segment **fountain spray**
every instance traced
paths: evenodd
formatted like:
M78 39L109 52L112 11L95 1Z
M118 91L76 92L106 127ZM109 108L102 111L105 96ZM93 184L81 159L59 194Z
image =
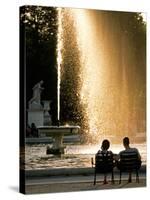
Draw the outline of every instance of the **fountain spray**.
M62 35L63 30L62 27L62 10L61 8L57 8L58 15L57 20L58 18L58 25L57 40L57 50L56 48L57 54L57 113L58 127L60 123L59 120L60 122L60 91L61 75L61 71L62 55L62 50L63 46Z

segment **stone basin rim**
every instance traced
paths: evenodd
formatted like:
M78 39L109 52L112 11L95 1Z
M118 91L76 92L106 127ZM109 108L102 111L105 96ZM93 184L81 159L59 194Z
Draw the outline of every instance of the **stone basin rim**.
M69 125L67 126L39 126L36 128L41 129L80 129L80 126L73 126Z

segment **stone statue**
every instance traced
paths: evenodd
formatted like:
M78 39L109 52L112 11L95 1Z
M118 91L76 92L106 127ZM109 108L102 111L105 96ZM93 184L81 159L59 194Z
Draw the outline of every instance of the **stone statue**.
M32 106L32 105L36 105L41 107L41 93L44 88L43 88L40 86L44 83L42 79L41 81L36 84L32 89L33 89L33 97L30 99L29 104L29 108L33 107Z

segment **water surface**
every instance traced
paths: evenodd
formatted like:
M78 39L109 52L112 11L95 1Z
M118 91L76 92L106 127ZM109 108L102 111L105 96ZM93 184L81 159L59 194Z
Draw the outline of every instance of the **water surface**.
M91 157L94 157L95 153L99 150L99 145L70 145L66 146L65 153L65 155L59 156L50 155L46 155L46 146L48 145L42 144L37 144L35 145L26 145L25 152L25 168L28 169L38 169L59 168L78 168L91 167ZM138 148L140 153L142 157L142 163L146 165L146 145L147 144L144 143L140 144L135 144L134 147ZM111 145L110 149L115 153L119 153L123 148L123 146L121 145Z

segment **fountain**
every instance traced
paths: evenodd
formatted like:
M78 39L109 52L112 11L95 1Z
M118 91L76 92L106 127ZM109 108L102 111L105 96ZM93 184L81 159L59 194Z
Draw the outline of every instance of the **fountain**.
M140 101L143 100L142 93L138 94L142 86L141 75L142 67L137 68L138 55L135 54L133 43L128 39L128 35L122 29L122 22L118 16L113 13L79 9L65 9L58 8L58 14L57 51L57 109L58 126L51 126L49 122L44 123L43 112L43 108L34 98L34 103L29 106L29 110L34 107L40 114L35 115L35 110L31 113L30 120L34 118L41 138L48 136L53 137L53 148L47 147L47 153L58 154L67 153L62 158L56 161L56 157L45 155L45 145L31 147L27 146L28 149L34 149L28 151L29 159L29 166L32 168L30 156L31 153L36 164L35 167L52 168L61 167L59 168L74 167L83 167L83 156L88 164L84 166L90 166L89 159L91 155L96 153L101 143L102 139L106 138L110 140L111 144L111 150L116 154L123 148L121 144L123 135L129 135L134 144L136 133L139 137L140 118L143 119L143 125L140 127L145 127L145 119L143 116L144 110ZM82 130L77 126L61 126L60 121L60 96L62 101L61 113L61 117L65 110L68 105L73 104L73 108L77 108L76 104L81 107L75 110L84 117L79 119ZM67 135L75 135L79 133L79 129L87 143L80 145L69 145L65 148L63 145L63 138ZM48 114L48 102L45 107L47 121L49 119ZM143 155L145 159L145 142L142 147L136 146L144 151ZM145 128L140 135L145 137ZM44 166L43 161L48 163ZM42 87L39 87L40 91L42 91ZM39 158L37 161L37 154ZM75 159L74 165L72 164Z
M60 125L59 120L58 122L58 126L51 126L51 118L48 112L49 110L49 105L50 101L43 101L44 105L43 107L40 100L41 90L41 83L43 83L43 81L38 82L33 88L33 96L31 100L29 102L28 119L28 123L30 126L33 122L35 124L38 130L38 135L40 138L45 137L52 137L53 139L53 146L50 148L48 145L46 150L47 154L64 154L64 150L65 148L63 145L63 136L79 134L79 131L80 127L78 126L67 125L65 126ZM45 124L49 124L50 125L45 125ZM34 87L37 86L39 87Z
M79 134L79 131L80 127L78 126L73 126L70 125L66 126L44 126L38 127L39 136L41 137L41 136L45 135L47 137L52 137L53 139L53 145L51 149L48 145L47 148L47 154L64 154L65 145L64 147L63 142L63 136Z
M81 120L82 132L85 137L87 142L92 143L92 142L99 143L102 139L107 138L111 141L119 143L124 135L134 138L137 132L145 132L144 125L139 126L140 118L141 113L145 125L145 111L143 106L144 98L144 80L142 83L140 74L137 70L137 55L135 51L135 45L128 36L121 25L119 14L93 10L57 8L57 21L58 25L57 36L57 45L56 49L57 57L57 112L58 126L42 125L42 110L41 106L38 107L41 118L38 124L39 135L42 137L42 135L53 136L55 141L53 149L63 149L62 141L63 135L70 135L79 131L79 127L73 126L66 127L60 125L60 92L65 85L64 90L61 94L65 96L65 104L62 109L63 111L70 99L72 105L76 103L80 106L78 113L83 116ZM65 91L67 82L69 76L69 92ZM59 87L62 79L63 86ZM73 97L70 95L74 92ZM75 101L71 101L74 97ZM138 93L140 89L141 94ZM138 70L141 70L140 66Z
M129 27L124 27L122 19L128 17L129 13L110 12L94 10L78 9L73 9L63 8L63 31L64 35L63 40L63 64L64 66L63 71L64 77L61 78L65 81L68 74L72 74L69 84L74 88L74 82L78 86L73 98L76 98L76 93L80 100L78 101L80 106L79 111L80 115L84 114L81 122L82 132L87 143L98 143L105 138L107 138L112 142L121 142L122 137L125 135L135 140L136 138L136 133L145 132L145 99L145 79L144 62L140 66L140 61L135 50L139 51L136 46L136 41L132 41L131 35L136 34L135 30L131 34ZM73 92L73 91L67 93L68 100ZM142 51L139 55L140 55L144 61L144 55ZM74 81L73 76L76 76ZM66 86L68 83L66 80Z
M62 41L62 17L61 10L62 9L58 8L58 21L57 42L57 115L58 125L56 126L44 125L52 122L48 112L49 110L49 105L50 101L43 101L44 105L44 107L42 107L41 102L41 93L43 89L41 86L43 83L43 81L41 81L34 86L33 89L33 96L31 100L29 102L28 119L28 124L30 125L34 122L38 129L38 133L39 137L52 137L53 139L53 146L50 148L51 147L47 146L46 154L64 154L64 150L65 148L63 145L63 136L68 135L72 135L79 134L79 131L80 127L78 126L67 125L65 126L60 125L60 89L61 75L62 51L63 46ZM44 112L46 116L46 120L45 121L43 117ZM35 114L31 118L31 112ZM39 108L40 110L40 115L39 112ZM38 108L38 112L37 114L37 110Z

